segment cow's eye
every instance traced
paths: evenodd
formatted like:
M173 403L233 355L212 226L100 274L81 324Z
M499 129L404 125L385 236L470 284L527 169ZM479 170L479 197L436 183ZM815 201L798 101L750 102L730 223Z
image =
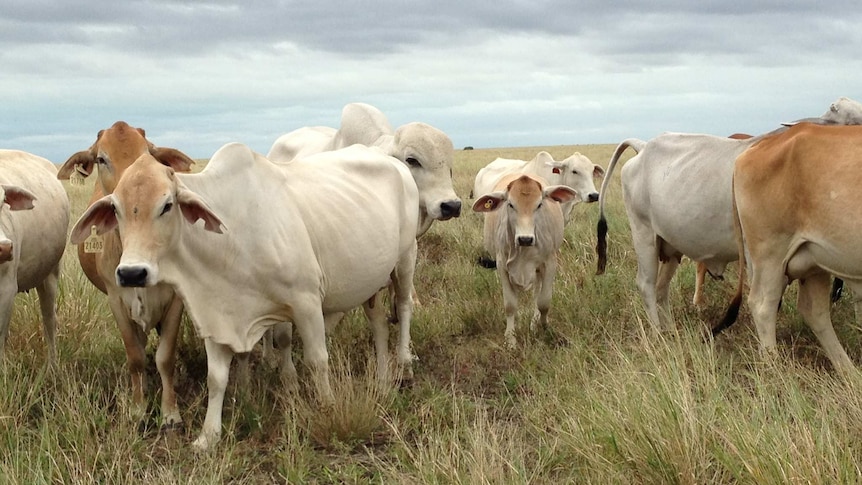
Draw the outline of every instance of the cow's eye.
M513 210L515 209L514 205L512 203L508 203L508 207Z
M163 215L167 213L172 209L173 203L169 202L165 204L160 214L161 215Z
M405 161L409 166L414 167L421 167L420 163L416 158L412 157L407 157Z
M100 165L106 165L107 163L106 159L104 157L100 156L96 158L96 163Z
M572 170L572 174L577 175L578 175L578 174L577 170Z
M540 209L542 206L542 202L540 202L537 207L537 209Z

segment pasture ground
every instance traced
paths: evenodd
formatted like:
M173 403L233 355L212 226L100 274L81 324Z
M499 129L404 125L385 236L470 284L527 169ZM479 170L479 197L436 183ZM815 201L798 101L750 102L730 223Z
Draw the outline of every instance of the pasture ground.
M542 148L559 160L577 150L606 167L613 144L457 151L454 178L465 209L461 218L437 224L421 239L416 284L422 302L413 319L415 378L411 386L381 394L373 386L371 334L360 311L349 315L330 337L333 378L339 403L331 414L320 415L304 390L290 395L281 389L277 371L255 351L248 388L230 387L225 403L223 440L211 454L193 454L190 444L200 431L206 408L206 359L202 344L186 319L178 363L177 387L186 430L162 434L157 422L160 385L152 358L156 336L150 336L148 396L152 419L142 424L129 418L129 384L124 351L104 296L85 280L72 247L66 253L59 305L58 366L46 369L36 293L18 295L4 360L0 365L0 482L7 483L682 483L862 483L862 378L834 374L815 339L796 313L794 287L788 290L779 318L779 357L762 356L746 309L737 325L712 342L705 330L719 320L736 284L735 267L729 268L725 281L707 281L708 308L700 312L691 306L695 265L684 262L671 288L677 330L659 334L649 327L634 280L636 265L621 195L618 166L609 194L609 261L607 274L595 277L595 228L598 206L577 205L561 252L549 328L534 335L528 333L529 301L525 298L517 334L520 347L512 352L503 346L504 317L497 275L474 264L481 251L481 217L469 210L473 199L468 198L476 171L496 157L530 159ZM849 297L835 305L833 315L838 334L854 361L860 362L860 334ZM81 187L68 185L75 221L87 205L93 181Z

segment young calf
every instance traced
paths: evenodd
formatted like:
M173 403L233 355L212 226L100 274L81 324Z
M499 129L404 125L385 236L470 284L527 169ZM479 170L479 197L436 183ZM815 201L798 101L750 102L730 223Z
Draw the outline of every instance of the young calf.
M514 322L518 303L518 290L523 291L533 290L536 306L530 328L534 331L537 320L544 328L551 301L553 282L556 270L556 255L563 240L564 222L560 204L580 200L577 192L567 186L557 185L544 187L544 182L527 174L514 174L499 180L494 192L480 196L473 205L473 211L485 213L484 242L486 250L496 258L498 274L502 285L506 317L505 339L508 346L513 349L516 345Z

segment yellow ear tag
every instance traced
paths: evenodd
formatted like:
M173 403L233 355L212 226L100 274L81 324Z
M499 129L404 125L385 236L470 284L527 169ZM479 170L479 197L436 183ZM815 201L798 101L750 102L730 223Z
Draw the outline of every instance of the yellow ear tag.
M76 166L76 170L74 170L70 176L69 180L71 185L76 186L83 186L85 179L83 175L78 171Z
M95 225L91 227L91 234L85 239L84 244L84 253L99 253L103 252L104 243L102 237L97 234L97 230Z
M493 203L490 199L485 202L484 207L486 209L490 209L493 207Z

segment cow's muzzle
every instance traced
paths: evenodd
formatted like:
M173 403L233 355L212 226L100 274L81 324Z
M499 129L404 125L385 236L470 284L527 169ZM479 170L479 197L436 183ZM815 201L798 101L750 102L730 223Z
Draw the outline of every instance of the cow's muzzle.
M517 238L517 242L519 246L533 246L536 239L532 236L527 235L525 236L518 236Z
M456 218L460 216L461 208L462 205L460 200L456 199L456 200L447 201L440 204L440 209L441 215L440 220L447 220L452 218Z
M595 192L591 193L587 196L587 202L590 203L597 202L599 199L599 193Z
M140 266L125 266L123 267L118 267L116 271L117 279L118 284L122 287L146 287L148 272L147 268Z

